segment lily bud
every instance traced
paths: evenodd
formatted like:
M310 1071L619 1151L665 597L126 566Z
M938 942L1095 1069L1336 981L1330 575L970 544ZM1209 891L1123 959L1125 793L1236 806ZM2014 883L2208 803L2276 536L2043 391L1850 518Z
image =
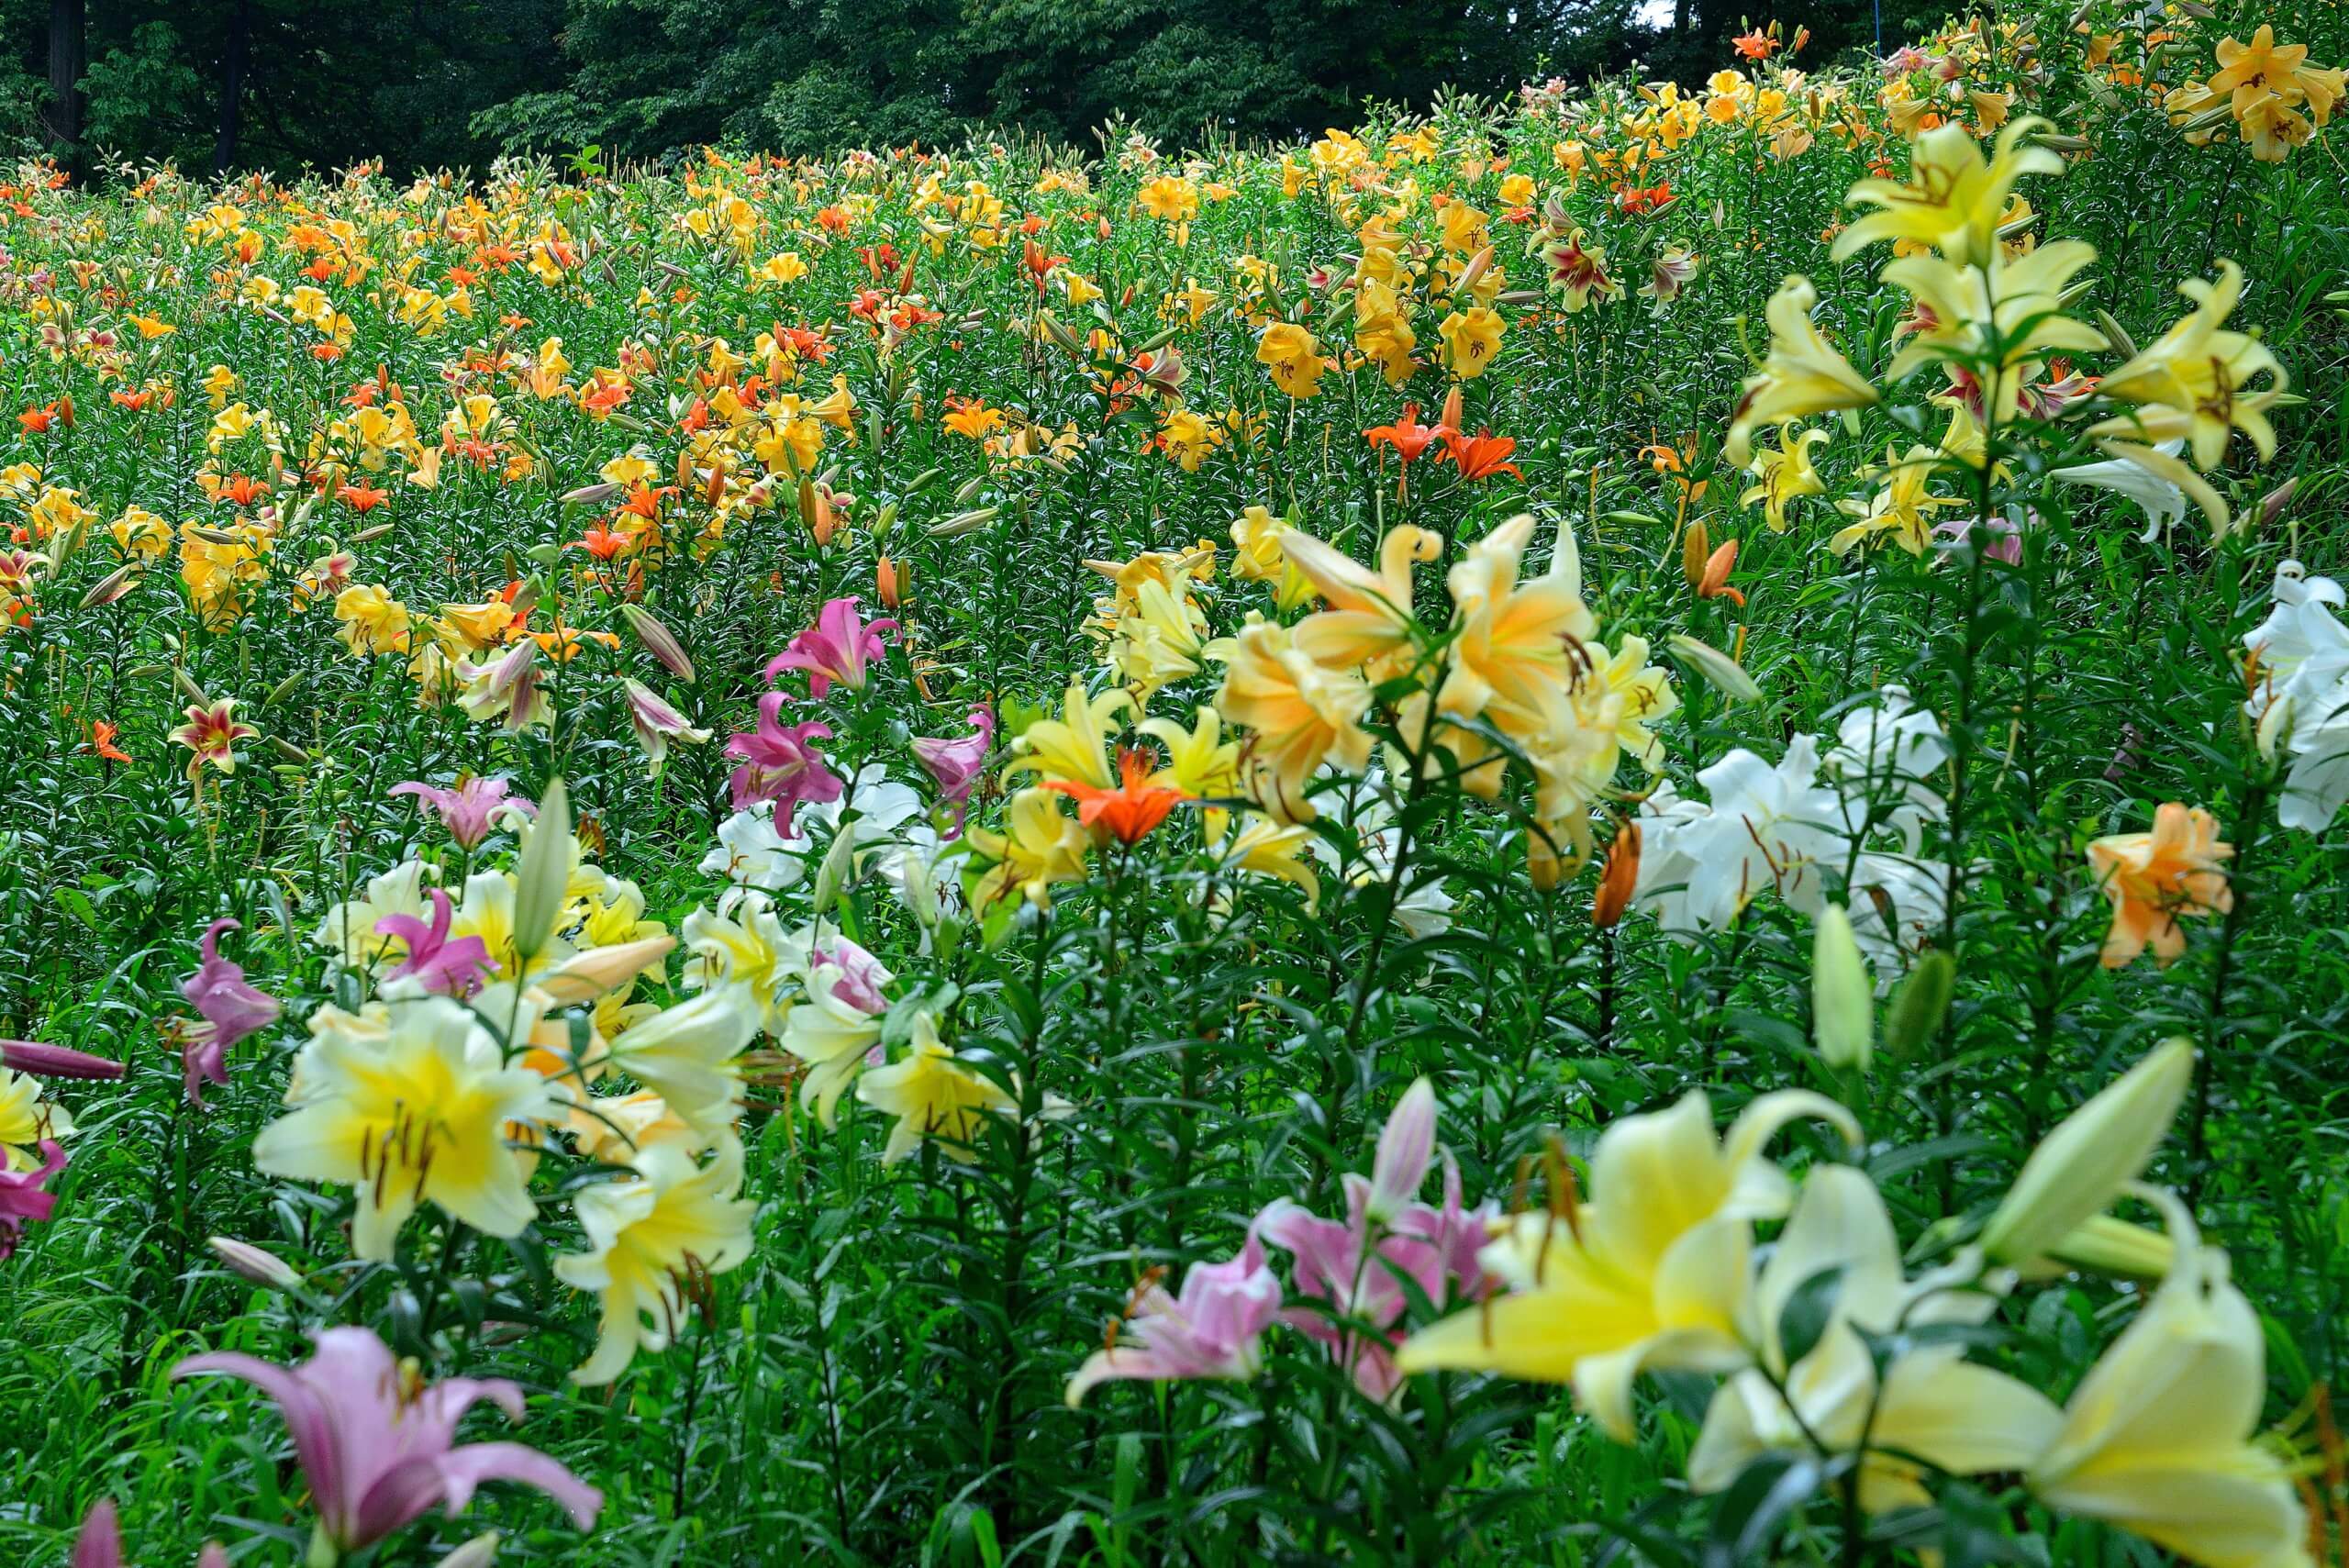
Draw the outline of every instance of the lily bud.
M2165 1133L2194 1075L2194 1047L2180 1036L2166 1040L2132 1069L2086 1103L2040 1142L1985 1229L1980 1244L1993 1261L2020 1263L2035 1260L2110 1206L2125 1186L2138 1177Z
M2066 1268L2141 1279L2161 1279L2168 1273L2176 1255L2174 1243L2165 1233L2104 1215L2094 1216L2048 1250L2047 1258Z
M0 1065L13 1071L43 1077L82 1080L117 1080L125 1075L124 1064L64 1047L26 1040L0 1040Z
M206 1243L226 1268L251 1284L284 1293L300 1288L301 1276L286 1262L261 1247L235 1239L217 1236L209 1238Z
M1462 384L1455 382L1448 393L1442 406L1439 425L1449 427L1455 431L1461 430L1464 413L1464 395Z
M555 1006L579 1006L593 1001L622 987L659 963L676 945L674 937L663 936L587 950L538 978L532 984Z
M926 531L930 537L957 537L975 531L994 520L1000 511L996 506L986 506L962 512L929 528Z
M125 596L139 582L139 570L135 562L118 568L93 586L81 600L79 607L85 610L113 603Z
M901 608L905 588L911 575L910 565L901 565L885 553L877 559L875 570L875 595L883 606L893 611Z
M2263 526L2272 526L2281 517L2296 495L2299 484L2298 477L2289 479L2265 496L2260 505L2260 518Z
M1437 1118L1437 1099L1431 1081L1425 1075L1416 1079L1397 1104L1382 1131L1375 1152L1371 1187L1364 1211L1368 1219L1390 1220L1415 1201L1433 1154Z
M662 666L689 684L696 681L696 669L690 657L674 634L649 610L634 603L623 603L620 606L623 617L642 644Z
M1620 825L1610 843L1593 902L1591 920L1594 929L1608 929L1618 924L1627 908L1637 884L1642 851L1642 832L1636 822L1626 819Z
M501 1538L497 1531L492 1530L473 1538L460 1546L440 1561L437 1568L488 1568L495 1558Z
M1917 1051L1938 1033L1954 991L1956 965L1949 954L1931 949L1919 956L1909 973L1892 998L1886 1031L1886 1045L1897 1056L1906 1056Z
M2255 745L2257 753L2263 761L2274 762L2278 743L2290 730L2293 714L2294 701L2288 695L2273 699L2260 717L2255 733Z
M1731 701L1759 701L1764 694L1738 662L1705 642L1684 634L1673 634L1668 639L1668 646L1686 660Z
M559 777L550 783L534 822L524 831L517 866L513 940L518 956L526 962L544 948L554 930L572 871L572 819L565 782Z
M1691 588L1698 588L1705 577L1710 547L1707 524L1700 518L1689 523L1683 538L1682 564L1684 578Z
M829 910L843 888L852 879L856 834L853 823L842 822L816 875L810 901L811 913L820 915Z
M1812 1001L1814 1041L1822 1060L1832 1068L1866 1071L1872 1059L1874 1025L1874 985L1844 907L1831 904L1823 907L1816 923L1813 950Z

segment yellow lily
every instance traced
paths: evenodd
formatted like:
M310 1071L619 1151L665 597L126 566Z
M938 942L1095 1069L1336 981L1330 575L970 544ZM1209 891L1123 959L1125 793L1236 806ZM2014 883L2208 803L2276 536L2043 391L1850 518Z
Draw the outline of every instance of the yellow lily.
M1561 1212L1520 1214L1479 1258L1511 1291L1419 1332L1398 1348L1397 1363L1406 1373L1443 1368L1484 1370L1536 1381L1570 1383L1600 1427L1621 1441L1634 1439L1631 1385L1649 1366L1725 1372L1746 1364L1752 1220L1785 1215L1790 1199L1788 1180L1761 1151L1787 1121L1807 1116L1825 1120L1856 1146L1860 1129L1844 1107L1813 1092L1782 1090L1759 1096L1718 1140L1709 1100L1698 1089L1667 1110L1622 1118L1603 1132L1591 1161L1589 1201L1561 1197Z
M1765 314L1771 331L1770 349L1759 371L1746 378L1724 447L1724 459L1735 467L1745 468L1753 460L1752 433L1756 427L1837 410L1867 406L1878 401L1877 390L1827 340L1809 318L1819 296L1809 278L1789 275L1769 301Z
M1749 1331L1765 1371L1742 1370L1717 1391L1687 1463L1688 1483L1700 1494L1728 1487L1751 1461L1772 1450L1809 1450L1813 1439L1836 1453L1850 1453L1866 1440L1860 1473L1860 1502L1870 1514L1929 1504L1922 1465L1962 1475L2020 1469L2042 1452L2060 1424L2060 1412L2044 1396L2011 1376L1962 1361L1963 1347L1948 1343L1911 1349L1879 1373L1862 1332L1885 1335L1898 1328L1982 1321L1997 1305L1989 1293L1954 1289L1971 1269L1962 1262L1943 1274L1905 1281L1892 1224L1873 1182L1851 1166L1815 1169L1754 1287ZM1827 1327L1809 1351L1789 1366L1777 1329L1787 1304L1805 1283L1829 1270L1841 1270Z
M2227 1253L2203 1245L2186 1207L2166 1193L2139 1187L2138 1195L2165 1212L2177 1261L2152 1300L2078 1385L2051 1445L2023 1472L2027 1486L2052 1507L2106 1521L2207 1568L2301 1568L2310 1563L2304 1512L2284 1461L2251 1441L2266 1394L2265 1340L2259 1316L2230 1281Z

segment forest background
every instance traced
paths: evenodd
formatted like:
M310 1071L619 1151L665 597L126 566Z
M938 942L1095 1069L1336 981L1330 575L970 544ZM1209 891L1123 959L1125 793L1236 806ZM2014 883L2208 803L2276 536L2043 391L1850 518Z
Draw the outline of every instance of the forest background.
M952 145L982 129L1094 149L1094 130L1115 117L1154 138L1199 146L1215 137L1288 139L1357 121L1367 104L1424 109L1448 90L1493 95L1552 74L1575 80L1629 69L1694 83L1719 65L1731 37L1751 26L1738 0L0 0L0 147L54 152L79 172L170 161L186 174L266 171L282 177L381 158L390 172L485 167L502 152L535 152L643 161L708 143L807 155L848 146ZM1831 0L1806 7L1809 63L1906 38L1940 15L1939 0Z

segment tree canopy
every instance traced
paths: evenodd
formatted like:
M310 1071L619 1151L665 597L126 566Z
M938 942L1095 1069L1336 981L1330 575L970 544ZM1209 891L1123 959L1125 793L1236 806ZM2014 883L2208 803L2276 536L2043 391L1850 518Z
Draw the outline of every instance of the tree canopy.
M1488 95L1553 75L1576 79L1639 65L1653 74L1697 78L1718 63L1730 35L1766 21L1732 0L232 0L199 6L132 0L88 9L85 0L0 0L9 49L0 59L0 125L18 144L63 153L74 165L169 160L186 171L330 169L376 156L396 170L483 165L505 150L569 153L591 145L611 159L654 159L704 142L807 154L850 145L941 144L984 128L1084 146L1112 116L1172 142L1295 136L1351 120L1366 102L1423 107L1447 88ZM1802 16L1819 59L1877 38L1874 0L1829 0ZM1882 37L1898 37L1929 8L1921 0L1886 0Z

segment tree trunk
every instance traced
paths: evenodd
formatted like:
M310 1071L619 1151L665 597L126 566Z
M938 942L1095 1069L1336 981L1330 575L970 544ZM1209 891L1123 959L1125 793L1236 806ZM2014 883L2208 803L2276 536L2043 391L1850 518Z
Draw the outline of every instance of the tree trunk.
M250 19L249 0L236 0L224 56L224 72L213 168L216 175L226 175L236 161L240 130L241 106L250 43Z
M71 169L79 172L83 166L81 79L84 72L85 26L84 0L50 0L49 39L49 71L50 99L47 123L52 141Z

